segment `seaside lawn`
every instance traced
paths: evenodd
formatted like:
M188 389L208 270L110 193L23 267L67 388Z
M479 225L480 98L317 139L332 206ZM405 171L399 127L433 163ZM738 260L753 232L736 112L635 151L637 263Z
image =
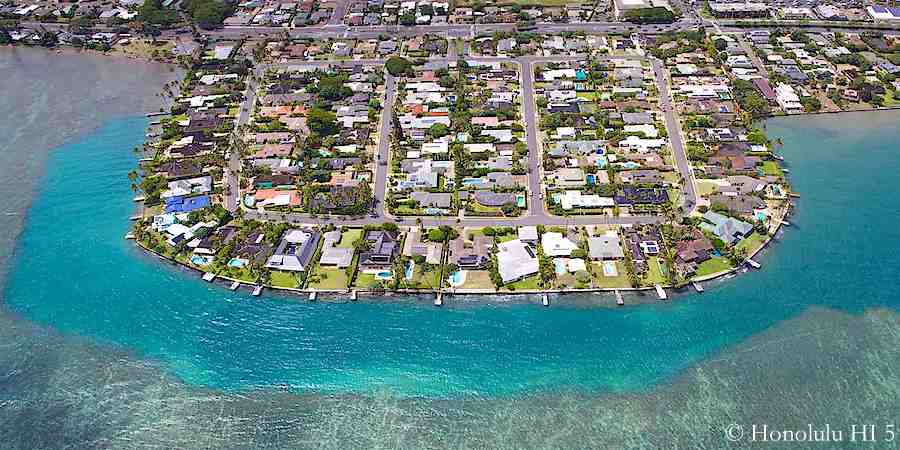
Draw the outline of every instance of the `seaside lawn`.
M412 279L407 281L404 277L402 284L414 289L438 289L441 287L440 272L441 274L440 266L434 266L434 269L430 271L425 271L421 266L417 265L414 271Z
M319 266L312 276L308 287L313 289L332 290L342 290L348 287L349 280L345 270L334 267L323 267Z
M616 265L618 275L613 277L603 275L602 266L596 263L591 263L596 265L594 272L594 285L598 288L626 288L631 287L631 285L623 262L617 260Z
M282 271L274 270L270 272L269 283L275 287L290 288L295 288L299 287L298 278L294 273Z
M648 270L646 276L643 281L645 285L651 286L657 284L667 284L667 269L662 266L666 263L658 257L652 257L647 260Z
M698 266L695 276L697 277L701 277L721 272L729 269L732 267L727 259L723 257L713 257L710 259L705 261Z
M541 289L540 284L540 276L536 275L529 277L504 286L505 289L510 291L533 290L537 290Z
M738 243L736 247L746 249L748 257L750 255L762 246L766 238L755 231L752 235Z
M495 287L490 277L490 273L485 270L470 270L466 272L466 276L465 283L458 288L462 289L494 289Z
M374 274L363 273L358 273L355 281L354 286L361 288L367 289L373 286L377 281Z
M783 172L777 163L773 161L764 161L761 166L761 169L764 175L771 176L782 176Z

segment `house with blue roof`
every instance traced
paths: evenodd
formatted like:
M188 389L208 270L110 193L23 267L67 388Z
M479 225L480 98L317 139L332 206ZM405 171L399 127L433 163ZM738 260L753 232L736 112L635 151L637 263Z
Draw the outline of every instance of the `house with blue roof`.
M700 225L701 229L712 233L727 243L732 245L741 240L749 236L753 231L753 225L743 221L713 211L709 211L702 216L709 223L703 223Z
M204 196L188 197L176 196L167 198L165 202L165 213L181 213L190 212L210 206L210 199L208 195L202 195Z

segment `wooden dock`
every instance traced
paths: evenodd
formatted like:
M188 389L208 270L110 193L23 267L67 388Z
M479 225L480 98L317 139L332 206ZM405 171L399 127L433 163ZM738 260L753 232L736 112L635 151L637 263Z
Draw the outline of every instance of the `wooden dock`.
M667 300L667 295L665 291L661 285L656 283L655 288L657 295L660 300Z
M615 289L614 294L615 292L616 301L617 305L622 306L626 305L625 304L623 297L620 291Z
M202 277L203 281L211 282L215 280L216 276L216 274L211 272L206 272Z
M704 291L704 289L700 283L696 281L693 281L692 284L693 287L697 293L703 293Z

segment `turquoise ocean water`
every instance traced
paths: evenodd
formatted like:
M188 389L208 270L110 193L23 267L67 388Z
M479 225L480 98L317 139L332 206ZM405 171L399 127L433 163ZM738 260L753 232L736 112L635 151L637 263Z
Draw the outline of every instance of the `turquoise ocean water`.
M151 359L189 384L235 391L280 385L294 391L370 393L385 390L401 396L447 397L507 395L543 391L617 392L648 389L707 357L817 305L858 313L868 306L897 306L899 296L890 287L900 275L896 262L899 231L895 224L900 188L893 182L900 160L895 150L897 113L770 121L769 134L783 138L792 182L802 196L791 228L763 261L764 268L713 287L703 295L688 295L670 304L617 308L568 307L563 297L550 309L488 298L473 298L440 310L425 301L410 299L352 304L313 304L289 298L256 299L205 284L198 277L145 256L121 237L127 232L132 197L125 175L136 164L131 148L141 140L146 121L140 118L111 122L91 136L53 152L18 246L6 294L10 309L28 319L68 334L90 337Z

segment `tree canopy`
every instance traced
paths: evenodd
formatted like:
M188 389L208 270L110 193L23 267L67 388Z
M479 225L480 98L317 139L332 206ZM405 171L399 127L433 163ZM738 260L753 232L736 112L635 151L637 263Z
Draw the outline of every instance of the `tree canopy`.
M405 74L409 72L412 67L412 63L408 60L404 58L397 56L393 56L386 61L385 66L388 72L393 76L397 76Z

